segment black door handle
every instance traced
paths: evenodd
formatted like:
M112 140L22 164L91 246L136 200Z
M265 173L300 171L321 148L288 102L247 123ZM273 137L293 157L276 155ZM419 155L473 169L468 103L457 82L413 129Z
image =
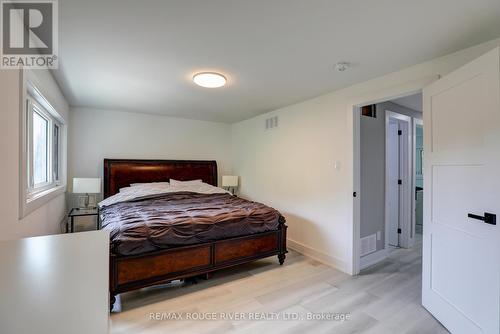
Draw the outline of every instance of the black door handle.
M484 216L481 216L469 213L468 216L470 218L479 220L483 221L488 224L495 225L496 225L496 214L488 213L484 213Z

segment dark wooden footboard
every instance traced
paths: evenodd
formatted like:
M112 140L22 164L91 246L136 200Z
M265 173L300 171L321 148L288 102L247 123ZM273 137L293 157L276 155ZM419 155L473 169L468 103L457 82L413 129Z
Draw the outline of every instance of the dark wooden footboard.
M278 230L245 236L232 238L206 243L174 248L152 252L146 254L127 256L110 255L110 305L112 309L116 294L170 281L209 273L221 269L276 255L278 255L279 264L283 264L287 253L286 244L286 234L287 226L282 222L279 226Z

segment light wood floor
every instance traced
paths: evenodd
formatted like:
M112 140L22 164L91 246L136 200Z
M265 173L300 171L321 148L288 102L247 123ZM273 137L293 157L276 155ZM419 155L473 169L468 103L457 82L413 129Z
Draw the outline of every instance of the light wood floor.
M284 266L279 266L275 257L216 273L212 279L193 285L186 285L179 283L150 288L121 295L111 317L111 333L141 333L145 334L160 333L303 333L396 333L400 334L449 333L420 305L421 293L421 243L411 250L399 249L393 250L387 260L362 272L359 276L352 277L294 252L289 253ZM224 312L242 312L248 317L249 312L276 312L305 315L309 313L350 313L350 319L345 321L282 321L244 321L216 320L212 321L190 320L150 320L151 312L161 314L180 312L185 317L185 312L197 312L203 314L214 312L220 317Z

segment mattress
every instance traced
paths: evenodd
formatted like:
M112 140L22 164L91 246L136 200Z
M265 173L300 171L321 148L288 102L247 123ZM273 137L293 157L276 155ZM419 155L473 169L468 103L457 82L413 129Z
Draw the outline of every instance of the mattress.
M116 255L133 255L147 253L152 251L189 245L277 230L280 223L284 223L284 217L276 210L263 204L247 200L225 193L206 194L190 192L174 192L161 194L115 203L101 208L100 214L102 229L110 231L111 251Z

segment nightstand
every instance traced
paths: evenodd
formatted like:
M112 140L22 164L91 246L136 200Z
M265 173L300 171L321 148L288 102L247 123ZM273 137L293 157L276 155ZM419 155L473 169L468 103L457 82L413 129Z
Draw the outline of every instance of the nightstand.
M100 230L100 224L99 209L97 208L72 208L68 215L69 220L66 225L66 233L70 232L71 233L75 232L74 231L74 221L75 217L92 216L96 216L96 230Z

